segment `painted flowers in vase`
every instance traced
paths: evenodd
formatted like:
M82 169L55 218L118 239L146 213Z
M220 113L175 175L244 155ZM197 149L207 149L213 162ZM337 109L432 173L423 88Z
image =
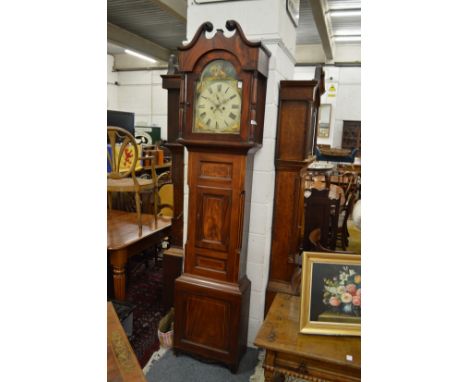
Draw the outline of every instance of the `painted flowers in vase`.
M361 305L361 275L357 274L356 271L348 266L343 266L339 273L339 275L332 278L324 278L324 284L323 303L333 311L360 317Z

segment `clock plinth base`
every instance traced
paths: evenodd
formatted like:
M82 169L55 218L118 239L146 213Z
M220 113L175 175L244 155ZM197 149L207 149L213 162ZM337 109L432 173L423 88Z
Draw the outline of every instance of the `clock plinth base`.
M246 350L251 282L245 276L237 283L229 283L189 274L183 274L175 282L175 310L174 347L176 351L180 351L200 357L225 364L233 371L237 370L240 360Z

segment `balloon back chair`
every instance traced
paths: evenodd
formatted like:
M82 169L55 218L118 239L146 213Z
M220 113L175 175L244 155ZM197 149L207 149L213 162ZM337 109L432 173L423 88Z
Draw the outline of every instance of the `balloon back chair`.
M174 186L172 182L171 171L167 171L162 173L158 177L158 186L159 206L158 208L160 216L173 217L174 209Z
M158 186L155 165L156 158L151 157L151 179L137 177L135 168L140 167L140 160L149 158L140 158L140 151L134 137L126 130L119 127L109 126L107 128L108 145L107 154L107 179L108 207L111 212L112 208L112 192L130 192L135 194L136 209L140 236L142 233L141 202L140 192L145 191L149 191L153 192L154 198L154 215L156 223L158 212Z

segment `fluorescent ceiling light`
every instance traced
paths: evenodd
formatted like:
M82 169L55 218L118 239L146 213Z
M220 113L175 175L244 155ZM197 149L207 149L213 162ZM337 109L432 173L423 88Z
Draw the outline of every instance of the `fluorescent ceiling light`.
M361 30L346 30L342 29L344 30L337 30L332 34L335 36L360 36L361 34Z
M361 14L361 10L359 9L351 9L349 10L330 10L329 13L331 17L345 17L360 16Z
M139 53L133 51L128 49L125 49L125 53L139 58L150 62L152 63L156 63L157 62L156 60L152 58Z
M348 42L361 41L361 36L334 36L335 43L336 42Z

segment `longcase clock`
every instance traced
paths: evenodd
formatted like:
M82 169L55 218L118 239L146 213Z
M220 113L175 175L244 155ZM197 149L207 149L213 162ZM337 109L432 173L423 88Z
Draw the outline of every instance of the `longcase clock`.
M227 364L235 371L246 348L250 293L250 281L246 276L246 264L253 162L253 155L262 145L267 76L270 52L260 43L247 40L237 22L227 21L226 29L234 33L228 38L222 30L217 30L211 38L206 34L214 29L212 24L207 22L200 27L191 43L179 49L179 64L183 79L180 98L179 122L180 142L188 148L188 176L189 196L187 230L187 241L185 247L184 272L176 281L175 292L175 318L174 345L175 349Z
M301 231L303 231L304 209L301 174L314 159L313 153L316 145L318 118L318 112L320 105L320 98L324 91L324 73L321 67L316 67L315 78L309 81L300 81L294 80L280 81L277 134L276 139L275 166L275 191L272 230L272 240L269 275L265 304L265 316L277 292L292 294L298 293L298 267L295 260L296 255L301 252Z

